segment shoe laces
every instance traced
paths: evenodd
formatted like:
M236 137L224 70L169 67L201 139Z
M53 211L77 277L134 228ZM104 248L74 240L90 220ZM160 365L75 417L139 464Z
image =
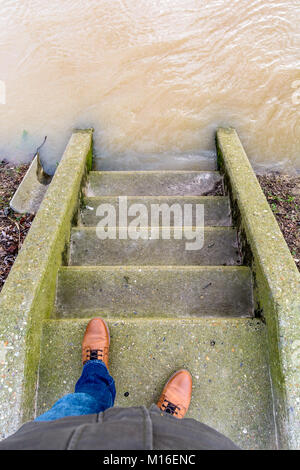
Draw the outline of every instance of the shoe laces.
M102 349L94 349L92 350L88 348L89 349L86 349L87 356L86 356L87 358L85 362L92 360L102 360L103 362L104 354L104 350Z
M182 410L181 409L179 406L174 404L166 399L165 398L161 406L161 407L163 410L165 412L172 415L178 415L178 411Z

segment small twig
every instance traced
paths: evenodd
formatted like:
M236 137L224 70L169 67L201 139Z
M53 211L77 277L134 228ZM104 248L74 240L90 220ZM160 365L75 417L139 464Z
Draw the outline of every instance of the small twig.
M203 289L205 289L212 285L212 282L209 282L208 284L203 287Z
M37 148L35 153L34 156L37 154L45 143L47 139L47 136L45 136L43 143Z

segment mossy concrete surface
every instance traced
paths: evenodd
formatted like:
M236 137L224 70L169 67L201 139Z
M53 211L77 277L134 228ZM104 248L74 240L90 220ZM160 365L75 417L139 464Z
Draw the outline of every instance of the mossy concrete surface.
M147 316L154 312L156 316L170 317L201 316L253 316L252 287L251 270L244 266L95 266L61 267L58 273L56 307L58 316L67 317L74 315L78 317L90 316L102 310L106 315L131 317L138 316Z
M54 302L57 270L61 265L66 243L69 239L71 222L77 209L81 185L87 166L91 168L92 148L92 130L74 132L71 138L21 250L3 288L0 298L0 398L0 438L16 430L23 421L32 418L34 407L37 374L40 352L42 320L50 315Z
M223 180L218 171L138 171L134 172L126 171L121 172L117 171L108 172L100 171L92 171L89 175L89 182L86 191L86 196L90 197L99 196L158 196L162 195L169 196L190 195L199 196L211 192Z
M17 213L27 213L36 214L47 190L48 189L48 185L40 183L37 177L37 169L38 165L36 156L32 162L21 183L14 195L10 203L10 207Z
M97 237L96 227L85 227L72 229L70 253L70 265L191 265L234 265L239 264L240 256L237 241L237 231L230 227L207 227L203 229L203 248L196 250L186 250L186 243L194 236L196 228L185 227L183 234L181 228L170 228L170 239L162 239L162 229L159 230L159 235L156 239L151 236L151 228L139 229L138 233L143 233L145 238L121 240L118 236L114 239L109 239L102 240ZM118 227L115 231L118 235Z
M225 181L228 185L231 196L237 222L242 236L245 242L245 252L251 251L252 255L246 258L253 270L255 282L255 294L258 310L265 320L267 325L269 358L274 395L274 402L278 433L279 446L283 448L300 449L300 276L278 225L257 180L235 130L230 128L217 130L217 144L219 163L221 168L225 175Z
M127 206L128 208L135 204L143 204L147 209L149 217L149 226L151 221L151 210L152 204L157 204L162 207L161 204L166 204L170 207L174 204L178 205L184 210L185 204L193 204L192 225L197 225L196 216L194 208L196 204L204 205L204 220L206 226L231 226L231 220L230 202L228 197L218 196L158 196L154 197L142 196L132 196L127 198ZM101 197L93 197L84 199L79 223L85 226L96 226L100 220L100 216L97 213L97 208L102 204L110 204L115 208L117 216L119 213L119 197L103 196ZM174 214L170 211L170 226L174 226ZM133 216L128 216L128 224L135 217Z
M176 370L186 368L191 372L193 379L193 392L191 404L187 415L211 426L229 437L242 448L251 449L276 448L270 381L265 340L265 325L257 319L169 319L108 319L111 337L110 357L109 361L110 371L116 382L117 395L115 405L124 407L150 404L157 401L165 383ZM44 412L58 399L66 393L72 393L81 371L81 344L87 320L49 320L45 321L39 378L39 389L37 415Z

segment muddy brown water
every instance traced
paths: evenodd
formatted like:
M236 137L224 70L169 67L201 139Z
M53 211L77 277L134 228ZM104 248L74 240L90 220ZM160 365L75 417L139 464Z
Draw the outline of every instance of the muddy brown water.
M2 0L0 6L0 156L19 161L27 161L46 134L49 138L41 153L47 168L53 170L60 158L72 127L95 127L95 153L104 169L120 168L129 170L138 162L145 161L145 167L162 168L182 165L187 168L195 161L197 154L212 156L214 152L213 134L218 125L232 125L238 130L250 159L256 169L272 168L292 172L300 168L300 0L269 1L247 0L55 0L48 2L41 0Z

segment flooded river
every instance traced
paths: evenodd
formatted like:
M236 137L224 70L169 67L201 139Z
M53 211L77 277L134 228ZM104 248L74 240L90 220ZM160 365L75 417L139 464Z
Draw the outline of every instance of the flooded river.
M237 129L254 167L293 171L300 168L300 0L77 0L0 0L0 157L20 161L27 161L46 134L49 138L42 150L42 157L52 171L61 155L73 127L95 127L95 151L102 168L132 168L139 159L156 168L172 167L182 154L187 162L192 162L197 154L210 155L214 150L214 130L221 125L231 125Z

